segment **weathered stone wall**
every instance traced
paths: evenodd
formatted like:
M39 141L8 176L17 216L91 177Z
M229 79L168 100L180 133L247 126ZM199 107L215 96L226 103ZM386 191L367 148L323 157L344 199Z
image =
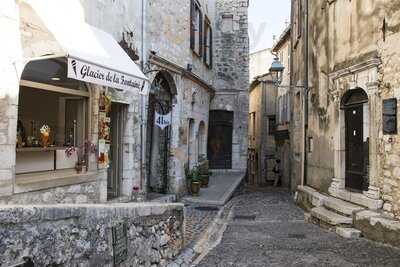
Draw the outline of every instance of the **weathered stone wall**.
M75 204L90 203L98 203L102 201L101 197L104 193L106 196L107 185L103 184L99 181L94 181L92 182L69 185L49 188L45 188L41 190L28 191L23 193L17 194L13 194L12 196L0 198L0 205L12 205L35 204L53 204L57 203L66 204L70 204L77 203Z
M247 159L248 109L249 104L248 100L249 62L248 12L248 0L216 0L215 16L216 30L214 34L214 71L215 75L213 84L216 90L216 95L211 104L211 110L225 110L234 112L233 139L232 155L233 165L235 169L246 169Z
M174 96L172 112L172 126L170 144L170 157L168 163L168 192L181 196L186 194L186 180L184 167L189 161L188 150L191 145L193 162L197 162L199 124L204 121L206 134L208 130L208 123L209 105L212 93L209 89L194 79L187 77L192 74L211 86L214 74L213 69L206 66L203 61L203 57L198 56L190 49L190 1L158 0L147 1L146 10L146 35L145 42L147 57L151 57L151 53L162 59L163 63L150 61L152 70L157 69L168 72L173 78L173 87L176 91ZM203 14L209 19L214 31L214 0L199 0ZM194 119L194 140L189 141L189 119ZM189 63L193 66L191 73L186 76L183 72ZM151 83L156 73L149 74ZM193 94L195 94L195 102L191 103Z
M381 208L384 200L383 208L387 215L399 218L399 178L400 168L398 134L388 135L383 134L382 101L389 98L395 98L399 101L397 90L399 85L398 73L400 66L397 44L400 39L399 26L400 22L400 5L393 1L384 0L374 1L351 1L338 0L334 1L310 1L310 21L309 32L310 54L309 59L310 71L309 118L308 122L309 128L308 136L313 138L313 151L308 154L308 184L321 191L327 192L344 199L372 208ZM344 181L345 177L344 126L344 114L340 107L340 102L344 93L356 88L361 88L368 94L369 102L365 108L364 129L369 139L369 190L357 199L354 195L347 199ZM293 63L292 80L293 84L301 80L304 69L302 57L302 37L298 41L295 33L292 38L293 43ZM299 131L299 123L294 122L294 134ZM295 105L294 118L301 109ZM295 3L293 12L295 22L297 12Z
M160 0L148 0L147 13L146 40L148 49L147 53L154 51L158 55L175 64L186 69L187 64L193 64L192 72L205 81L210 84L212 83L213 74L213 70L207 67L203 62L203 58L196 55L190 48L190 1ZM214 26L214 0L200 0L201 9L203 13L210 21Z
M400 93L399 89L400 85L400 55L398 47L400 40L400 4L394 1L383 1L384 4L381 11L381 24L384 16L386 24L385 40L381 37L378 42L378 49L382 64L380 68L379 75L381 94L382 99L397 98L397 122L398 130L400 124L399 113ZM400 141L399 134L394 135L383 135L379 143L379 151L380 165L382 169L380 173L381 180L379 184L382 191L382 197L385 202L383 208L388 214L400 219ZM381 129L380 127L380 135L382 135Z
M113 205L88 205L34 206L0 206L0 265L9 266L21 262L23 257L30 257L36 266L113 266L113 241L111 228L118 223L125 222L127 227L127 259L119 266L164 266L178 254L183 246L183 205L177 204L170 205L158 204L117 204Z

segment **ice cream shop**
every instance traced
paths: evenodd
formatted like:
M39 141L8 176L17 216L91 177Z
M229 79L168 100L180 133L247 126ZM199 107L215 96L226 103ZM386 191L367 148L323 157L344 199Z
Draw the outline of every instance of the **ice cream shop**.
M15 59L13 65L19 81L8 103L9 110L7 119L10 126L8 140L15 152L7 161L10 173L7 183L1 183L0 203L91 203L104 202L114 199L129 198L133 187L139 187L141 182L136 169L138 158L134 156L135 138L138 134L139 98L145 87L147 79L136 64L125 52L112 35L88 24L78 14L73 20L61 17L58 12L51 12L52 8L48 1L21 1L19 8L18 36L21 56Z

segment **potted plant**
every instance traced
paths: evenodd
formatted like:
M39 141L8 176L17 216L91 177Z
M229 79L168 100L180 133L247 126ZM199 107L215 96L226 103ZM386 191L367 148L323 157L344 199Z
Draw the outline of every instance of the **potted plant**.
M81 146L77 147L71 146L66 149L65 152L67 157L71 157L76 151L77 155L77 161L75 165L75 169L77 173L82 173L82 171L87 171L88 167L87 162L88 162L89 154L94 154L96 151L96 147L91 141L87 140L85 140Z
M199 196L200 189L201 185L201 182L198 169L197 167L194 167L191 173L191 184L190 182L191 188L191 192L193 196Z
M201 187L206 188L208 187L209 183L209 176L210 178L209 169L209 165L208 160L204 159L200 162L199 167L199 174L201 182Z

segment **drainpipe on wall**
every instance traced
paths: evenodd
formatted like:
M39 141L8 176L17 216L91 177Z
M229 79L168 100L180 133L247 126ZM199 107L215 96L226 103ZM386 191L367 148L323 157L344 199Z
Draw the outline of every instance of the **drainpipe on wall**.
M144 117L145 109L144 104L144 96L142 93L144 89L143 85L142 90L140 97L140 151L140 188L143 192L144 181L143 181L145 177L144 173L145 171L145 159L144 161L145 156L144 141L145 143L144 134L144 126L145 122ZM145 42L146 38L145 37L146 10L145 4L146 0L141 0L141 56L141 68L143 72L144 70L145 63L146 59L145 50L146 49Z
M309 92L309 39L308 17L309 13L309 1L305 0L304 15L304 60L305 64L304 83L304 117L303 121L304 135L304 149L303 154L304 152L303 181L303 185L307 185L307 174L308 176L307 167L308 161L307 157L308 151L307 152L308 134L308 119L309 115L308 113L309 103L308 105L309 96L308 98Z

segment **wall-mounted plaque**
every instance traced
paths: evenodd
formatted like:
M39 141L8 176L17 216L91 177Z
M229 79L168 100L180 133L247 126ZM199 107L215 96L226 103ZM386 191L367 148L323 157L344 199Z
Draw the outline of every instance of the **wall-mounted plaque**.
M126 260L127 258L127 227L126 222L119 222L112 227L112 236L113 254L114 266L116 266L120 264Z
M393 99L389 99L383 100L383 133L386 134L397 134L397 99L395 98L391 98Z

